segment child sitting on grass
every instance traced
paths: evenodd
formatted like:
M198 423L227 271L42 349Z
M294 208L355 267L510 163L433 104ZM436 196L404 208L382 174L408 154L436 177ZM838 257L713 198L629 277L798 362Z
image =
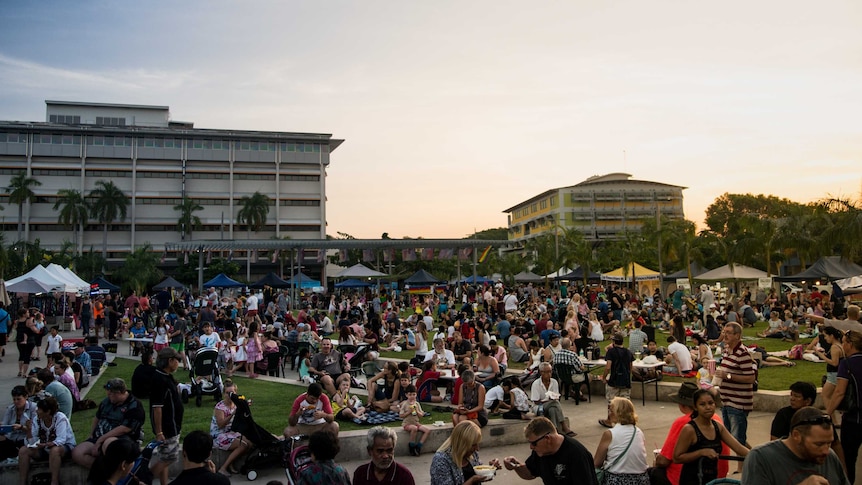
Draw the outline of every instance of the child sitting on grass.
M428 427L421 425L419 420L424 414L420 404L416 399L417 395L416 387L412 384L409 384L406 389L406 393L407 399L401 403L399 416L403 419L403 430L410 432L409 453L414 456L419 456L423 445L427 438L430 431ZM416 434L421 431L422 435L419 441L416 441Z
M302 348L298 356L299 365L298 370L300 380L305 383L310 383L314 382L313 377L309 374L310 360L310 350L307 348Z
M360 400L355 396L349 396L350 382L345 379L341 384L335 395L332 396L331 404L335 415L335 419L341 421L352 421L359 425L366 420L365 409L362 405Z

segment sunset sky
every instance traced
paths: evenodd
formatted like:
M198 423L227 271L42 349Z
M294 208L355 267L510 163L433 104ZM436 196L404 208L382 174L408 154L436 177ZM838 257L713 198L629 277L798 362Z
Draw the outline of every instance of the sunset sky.
M806 202L832 195L859 199L862 186L862 1L755 1L696 2L670 1L323 1L147 1L38 2L5 0L0 15L0 120L45 121L45 99L118 103L169 105L174 120L193 121L198 128L322 132L347 141L332 154L327 181L328 233L344 232L360 238L395 237L457 238L482 229L507 225L503 210L550 188L575 184L592 175L626 171L636 178L684 186L686 216L702 227L705 207L724 192L764 193Z

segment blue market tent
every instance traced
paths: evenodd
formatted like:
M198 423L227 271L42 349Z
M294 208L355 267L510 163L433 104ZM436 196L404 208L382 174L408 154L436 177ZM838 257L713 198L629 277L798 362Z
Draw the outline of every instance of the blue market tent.
M118 286L109 282L102 277L97 277L90 281L90 285L98 285L100 289L105 289L111 292L118 292L122 289Z
M457 281L458 284L465 284L463 283L472 284L479 284L494 283L494 281L490 279L484 277L478 276L470 276Z
M352 288L369 287L373 285L371 283L356 279L349 279L335 284L335 288Z
M293 278L286 281L290 287L296 284L301 288L310 288L322 286L319 280L315 280L301 272Z
M247 286L244 284L227 277L224 273L220 273L220 274L208 281L203 284L204 287L229 288L234 288Z

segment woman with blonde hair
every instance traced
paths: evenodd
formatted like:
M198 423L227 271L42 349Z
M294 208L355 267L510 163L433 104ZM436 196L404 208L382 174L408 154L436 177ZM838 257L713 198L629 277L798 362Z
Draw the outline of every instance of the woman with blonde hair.
M479 464L478 455L479 445L482 439L482 432L478 425L471 421L462 421L454 427L450 436L439 448L432 459L430 470L431 482L437 485L470 485L489 480L491 478L476 475L472 467ZM498 460L494 459L488 464L499 469L500 465Z
M604 431L594 457L594 466L604 470L604 476L602 484L613 485L618 484L649 485L650 481L647 471L647 460L644 434L641 429L637 427L638 417L631 401L625 398L613 397L608 409L615 424L613 428Z

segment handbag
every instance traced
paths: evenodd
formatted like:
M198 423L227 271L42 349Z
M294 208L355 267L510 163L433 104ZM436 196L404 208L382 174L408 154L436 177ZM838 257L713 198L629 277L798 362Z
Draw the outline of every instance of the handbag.
M634 429L630 440L624 451L609 465L606 467L609 468L615 466L628 451L637 433L637 429L635 425L632 425ZM603 466L595 469L597 481L600 485L603 483L604 476L607 469Z

